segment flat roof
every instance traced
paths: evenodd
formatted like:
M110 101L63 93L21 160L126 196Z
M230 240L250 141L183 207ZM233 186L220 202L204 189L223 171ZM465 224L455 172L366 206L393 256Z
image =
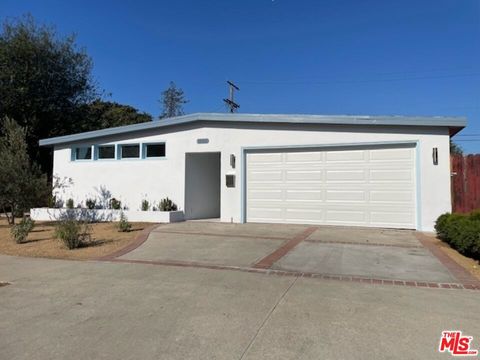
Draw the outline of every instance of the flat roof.
M110 128L39 140L39 146L49 146L74 142L97 138L129 133L190 123L201 121L233 123L269 123L292 124L359 125L380 126L417 126L440 127L447 127L451 129L451 133L454 134L459 131L467 125L467 121L465 117L449 117L433 116L429 117L421 116L366 116L344 115L310 115L276 114L254 114L222 113L195 113L186 115L136 124Z

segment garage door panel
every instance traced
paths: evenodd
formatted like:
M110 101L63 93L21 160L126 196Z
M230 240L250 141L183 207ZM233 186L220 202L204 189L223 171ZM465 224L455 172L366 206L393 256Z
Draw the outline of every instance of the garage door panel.
M397 191L389 189L382 190L370 190L370 202L373 203L377 202L380 203L412 203L415 199L415 195L413 191Z
M345 149L321 151L299 151L267 153L247 153L246 196L246 221L265 222L291 222L336 225L353 225L383 227L415 228L416 217L415 164L414 147L383 148Z
M248 195L249 197L252 201L257 200L272 199L281 200L283 197L283 192L282 190L260 189L258 190L249 190Z
M323 220L324 214L324 210L315 209L308 211L303 210L299 209L287 209L285 212L285 221L296 223L297 222L317 223Z
M261 221L274 220L281 221L283 217L281 208L276 207L278 208L259 208L253 207L248 210L251 212L251 217L250 221Z
M393 223L407 227L413 222L415 221L411 211L403 212L397 212L399 211L392 212L382 211L380 212L376 211L371 213L370 218L371 216L370 222L375 225L382 226L388 226Z
M289 181L294 180L308 181L317 180L321 180L323 177L323 171L321 170L315 170L311 169L313 170L287 170L286 173L286 180Z
M408 181L413 182L414 180L413 171L410 169L402 169L398 170L390 169L383 169L379 170L370 170L370 181L396 181L394 182L402 181Z
M257 181L262 181L269 182L273 180L279 180L279 181L283 179L282 171L280 170L266 171L254 170L250 172L249 177L252 182Z
M258 153L254 155L256 156L249 159L249 164L254 165L257 163L262 163L260 164L267 163L282 163L283 154L279 153Z
M365 181L367 177L367 171L365 170L350 170L344 169L346 170L327 170L326 173L326 180L329 181Z
M364 202L367 197L366 191L356 190L358 191L335 190L326 190L326 201L329 202Z
M326 211L326 222L330 224L346 223L366 223L366 213L362 210L355 211L353 210L330 210L330 209Z
M286 200L323 200L324 196L324 191L314 189L316 190L285 190L285 196Z
M366 160L366 152L362 150L356 150L352 151L327 151L326 153L326 157L327 163L344 162L362 162Z
M285 155L285 163L289 164L290 163L307 162L311 163L312 162L322 162L325 155L321 152L291 152L289 153L284 153Z
M400 160L401 161L406 161L404 160L410 161L411 157L411 147L407 148L387 149L378 149L375 151L370 152L370 160L374 162L377 161L388 161L388 162Z

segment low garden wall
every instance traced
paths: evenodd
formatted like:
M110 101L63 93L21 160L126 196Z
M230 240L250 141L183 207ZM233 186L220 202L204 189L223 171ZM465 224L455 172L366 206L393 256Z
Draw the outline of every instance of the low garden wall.
M141 222L164 223L178 222L184 220L184 215L183 211L142 211L124 210L102 209L76 209L54 208L34 208L30 210L30 218L36 221L55 221L63 217L67 214L71 216L73 214L78 220L86 220L94 222L114 222L120 220L120 214L123 212L129 222Z

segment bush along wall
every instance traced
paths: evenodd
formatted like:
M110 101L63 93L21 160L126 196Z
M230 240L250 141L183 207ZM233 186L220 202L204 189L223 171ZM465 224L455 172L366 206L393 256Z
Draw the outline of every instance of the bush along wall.
M449 244L453 248L465 255L480 261L480 209L469 214L451 214L449 213L443 214L436 220L435 229L439 238Z

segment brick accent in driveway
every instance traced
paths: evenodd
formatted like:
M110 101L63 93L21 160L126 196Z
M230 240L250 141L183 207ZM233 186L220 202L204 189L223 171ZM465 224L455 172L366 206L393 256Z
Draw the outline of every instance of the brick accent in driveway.
M164 266L189 267L216 270L225 270L264 274L266 275L299 277L338 281L364 283L374 285L384 285L401 286L421 288L446 289L451 289L480 290L480 285L466 285L458 283L449 283L427 282L417 281L395 280L371 278L345 275L325 274L279 270L259 268L251 268L231 266L208 264L192 262L176 261L156 261L140 260L118 259L108 260L112 262Z
M305 230L288 241L276 250L270 254L263 258L254 265L254 268L268 269L277 261L284 256L289 252L296 246L301 242L309 237L318 227L310 227Z
M126 254L132 251L142 245L148 238L151 232L161 224L154 224L142 230L140 234L137 235L133 242L122 248L118 250L113 253L97 258L97 260L111 260Z
M473 286L474 287L480 288L480 281L476 278L444 252L435 244L432 238L422 233L418 232L415 235L422 245L430 251L450 272L461 284L467 287Z

